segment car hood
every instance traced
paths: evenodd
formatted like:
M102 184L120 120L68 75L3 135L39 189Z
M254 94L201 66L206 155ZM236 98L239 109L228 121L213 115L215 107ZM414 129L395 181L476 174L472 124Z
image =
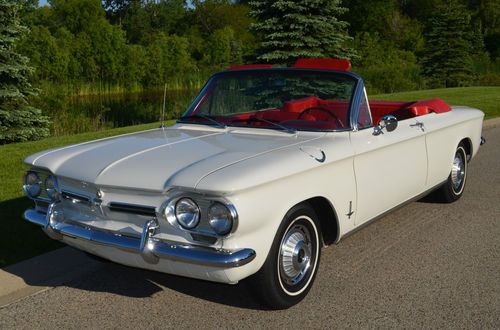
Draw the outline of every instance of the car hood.
M30 165L47 169L56 175L92 183L103 186L162 191L172 186L195 187L205 176L227 166L267 153L303 143L319 137L321 133L308 133L290 134L283 132L265 129L219 129L203 128L193 125L181 125L163 129L158 129L114 137L46 151L29 156L24 162Z

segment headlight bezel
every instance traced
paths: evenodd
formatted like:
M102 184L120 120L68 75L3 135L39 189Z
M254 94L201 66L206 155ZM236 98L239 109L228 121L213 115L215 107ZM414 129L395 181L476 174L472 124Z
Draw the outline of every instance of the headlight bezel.
M217 239L230 237L235 231L238 225L238 214L234 205L227 198L220 196L202 194L188 191L172 191L167 194L168 198L163 204L157 215L166 220L172 226L190 234L199 234ZM192 228L187 228L178 223L175 213L175 207L178 201L184 198L188 198L192 200L197 204L200 211L200 215L198 225ZM208 219L208 209L215 203L220 203L229 211L232 217L232 224L230 230L224 234L217 233L210 225Z
M59 184L58 181L57 177L52 174L50 174L45 178L44 183L44 188L46 193L48 197L51 201L55 201L59 200L60 196ZM52 187L49 187L48 182L48 180L52 180Z
M48 170L43 168L32 167L27 170L23 176L23 184L22 189L25 195L30 199L36 202L52 203L60 200L61 196L61 192L59 184L59 178L54 174ZM34 175L37 177L36 181L39 190L36 194L30 193L29 188L30 190L28 179L30 175ZM53 181L53 186L49 186L49 179Z
M227 205L218 201L213 201L210 205L207 210L207 220L210 226L215 233L220 236L224 236L228 234L232 231L236 210L227 206ZM217 227L222 219L217 217L217 215L213 214L213 209L219 207L225 209L222 211L227 212L229 224L226 229L225 227L217 229Z
M30 198L33 199L39 198L42 192L42 181L38 172L32 170L28 170L23 177L23 190L26 195ZM35 182L31 183L28 183L28 179L30 176L35 177ZM31 192L31 187L37 187L37 189L36 193Z
M174 212L176 220L179 225L185 229L191 230L197 227L199 224L201 216L201 211L199 205L192 198L188 197L180 197L176 202L174 208ZM194 219L190 221L186 222L187 221L182 220L182 216L178 210L183 207L190 207L193 209ZM184 206L180 205L184 203ZM185 215L188 212L184 212Z

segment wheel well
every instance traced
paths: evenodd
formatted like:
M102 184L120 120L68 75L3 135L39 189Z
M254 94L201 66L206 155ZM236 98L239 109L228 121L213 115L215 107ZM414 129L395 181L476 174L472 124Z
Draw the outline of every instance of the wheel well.
M315 197L304 201L311 205L317 215L320 222L321 229L323 240L324 245L328 245L332 244L337 240L339 231L338 219L334 209L331 204L326 198L322 197Z
M469 138L465 138L460 141L460 144L463 144L464 147L467 155L468 161L469 161L472 155L472 144L470 139Z

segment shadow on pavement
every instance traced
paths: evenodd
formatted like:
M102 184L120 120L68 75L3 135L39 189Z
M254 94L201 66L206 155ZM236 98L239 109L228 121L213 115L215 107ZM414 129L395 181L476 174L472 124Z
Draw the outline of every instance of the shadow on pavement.
M158 294L170 295L172 290L186 295L216 303L248 309L256 309L260 310L264 309L249 291L246 283L240 283L236 285L223 284L193 279L140 269L120 265L110 262L102 264L102 268L88 276L79 279L64 285L66 286L88 291L101 292L107 292L123 296L135 298L146 298Z
M21 197L0 202L0 268L41 254L55 249L62 246L60 243L50 239L42 232L38 226L29 223L22 218L23 211L33 206L33 202L25 197Z

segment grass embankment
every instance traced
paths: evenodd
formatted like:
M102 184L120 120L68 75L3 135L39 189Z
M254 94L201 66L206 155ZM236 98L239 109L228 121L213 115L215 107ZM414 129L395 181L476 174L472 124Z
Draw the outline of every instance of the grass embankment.
M390 94L368 95L370 100L406 101L412 101L422 99L438 98L442 99L451 105L464 105L476 108L482 110L485 114L485 118L492 118L500 116L500 87L494 86L496 87L469 87L426 90L396 93Z
M59 137L53 137L38 141L12 144L0 146L0 263L0 267L26 259L61 246L61 244L46 237L39 227L22 220L22 214L26 208L31 207L33 203L22 194L22 177L28 167L23 162L24 158L34 153L48 149L126 133L159 127L159 123L148 124L119 128L110 130ZM173 121L167 122L170 126Z
M60 246L60 244L47 238L39 228L22 220L22 212L33 204L21 193L22 177L27 168L23 163L23 159L30 154L47 149L91 140L121 134L158 127L158 123L149 124L126 127L97 132L50 138L39 141L13 144L0 146L0 261L0 267L32 257ZM465 105L481 109L485 112L487 118L500 117L500 87L472 87L468 88L440 89L377 95L373 95L369 99L409 101L421 99L440 98L453 105Z

